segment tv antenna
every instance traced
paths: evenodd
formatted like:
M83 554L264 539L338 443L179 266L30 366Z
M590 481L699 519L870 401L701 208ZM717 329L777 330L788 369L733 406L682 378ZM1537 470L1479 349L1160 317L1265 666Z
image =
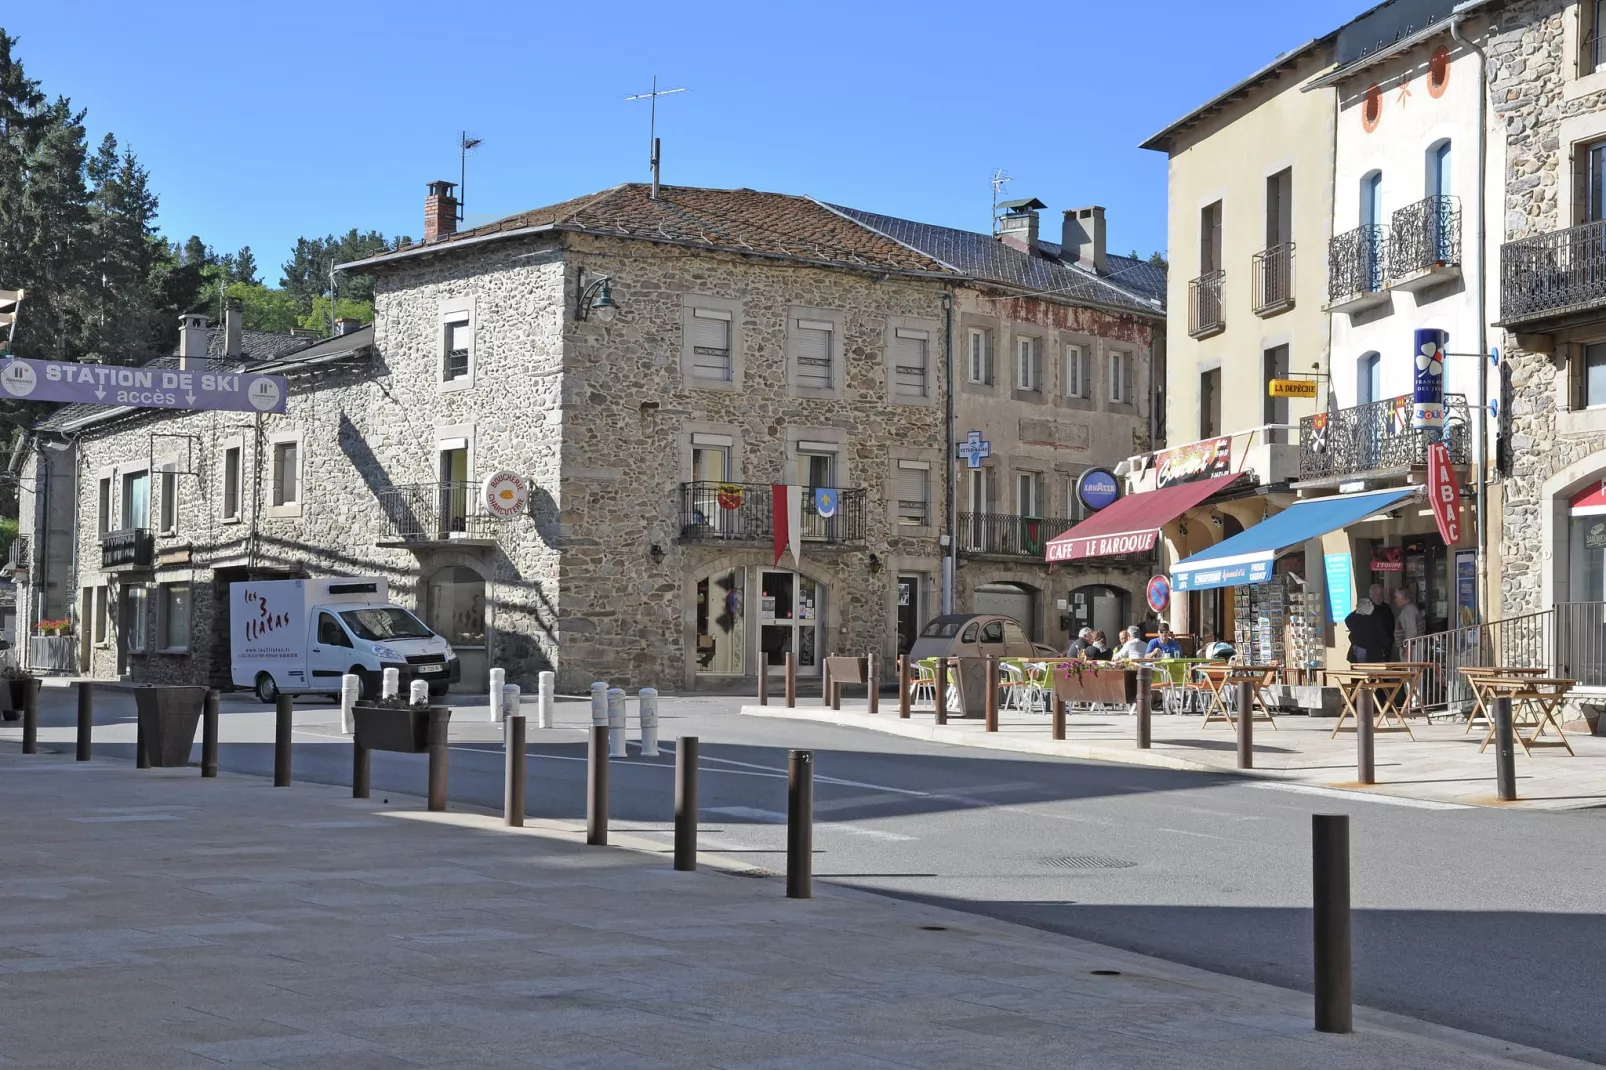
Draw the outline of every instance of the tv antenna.
M466 182L466 157L468 152L473 150L483 143L483 138L473 136L464 129L460 134L460 181L458 186L457 213L457 221L462 224L465 220Z
M651 199L656 200L658 195L660 171L660 145L655 132L656 110L656 101L658 97L687 91L685 87L661 90L657 86L657 76L654 74L650 93L629 95L623 99L629 101L643 99L649 99L651 103L649 132L650 164L652 179Z
M1004 169L995 169L991 177L992 197L992 232L995 237L998 232L998 207L1000 196L1004 187L1013 180Z

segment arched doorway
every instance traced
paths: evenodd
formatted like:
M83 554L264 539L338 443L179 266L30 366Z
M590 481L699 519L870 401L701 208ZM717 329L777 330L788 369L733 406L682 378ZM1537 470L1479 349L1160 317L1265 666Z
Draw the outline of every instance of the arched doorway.
M430 578L426 591L426 609L428 626L448 640L461 662L461 679L452 689L467 692L484 692L488 686L488 673L485 619L485 581L476 571L464 565L443 567Z
M1113 649L1120 647L1116 639L1119 633L1133 623L1130 607L1130 595L1122 589L1106 584L1092 584L1073 589L1068 599L1071 618L1071 630L1073 635L1085 627L1104 632L1108 645Z
M821 675L824 656L819 635L824 618L827 590L825 584L797 572L760 568L758 614L759 654L762 664L776 667L784 665L786 652L795 653L798 675Z
M1040 615L1038 611L1038 590L1025 584L1010 582L997 582L978 586L974 589L972 597L972 611L979 614L998 614L1012 617L1020 623L1031 640L1040 641L1041 635Z

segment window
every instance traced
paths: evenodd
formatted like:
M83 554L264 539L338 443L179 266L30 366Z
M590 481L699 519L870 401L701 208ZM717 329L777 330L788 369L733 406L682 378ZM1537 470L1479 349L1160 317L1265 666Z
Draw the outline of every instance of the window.
M99 645L104 645L108 642L109 628L109 588L105 586L94 587L93 598L93 641Z
M691 369L694 378L729 383L732 379L731 334L733 316L727 311L693 308L690 316L692 354Z
M1083 398L1088 397L1088 388L1086 362L1086 352L1083 346L1074 344L1065 344L1063 348L1064 358L1064 384L1066 397Z
M970 328L968 332L967 363L967 376L969 383L984 384L990 381L988 362L989 353L988 332L980 328Z
M318 622L316 643L321 646L334 647L353 647L352 642L339 622L333 614L328 612L320 612Z
M443 325L443 357L442 380L447 382L468 376L470 368L470 357L472 345L472 326L466 315L461 318L447 321Z
M1574 223L1579 225L1606 219L1606 141L1574 145L1573 155L1575 171L1574 175L1573 214Z
M1270 249L1291 241L1292 219L1292 169L1285 169L1266 178L1265 207L1266 211L1265 228L1265 247Z
M1594 73L1606 65L1606 48L1602 47L1601 34L1606 18L1606 0L1582 0L1579 4L1579 37L1578 76L1583 77Z
M908 526L924 526L929 524L929 462L899 460L897 472L897 506L898 524Z
M1357 405L1368 405L1381 400L1380 354L1374 351L1363 355L1359 360L1357 366Z
M1606 343L1595 343L1584 347L1584 364L1582 382L1584 407L1593 408L1606 406Z
M162 623L162 649L170 651L187 650L189 646L191 594L189 583L164 584L160 589L159 611Z
M1133 353L1126 351L1112 351L1109 355L1110 398L1113 403L1132 404L1135 398L1134 359Z
M1017 509L1018 515L1029 517L1041 517L1039 509L1039 497L1040 477L1039 473L1021 472L1017 478Z
M131 529L145 529L149 527L150 515L149 489L150 485L149 472L125 473L122 482L122 528L126 530Z
M103 536L111 530L112 482L111 477L104 477L99 480L98 489L98 534Z
M795 350L795 384L802 388L828 390L834 386L833 349L834 324L826 321L800 319L796 321Z
M134 585L123 587L123 607L122 622L124 630L124 648L131 653L144 653L148 648L148 587Z
M1208 275L1220 270L1222 265L1222 203L1218 201L1200 210L1200 275Z
M1221 400L1220 396L1221 370L1217 368L1202 373L1200 377L1200 412L1199 437L1203 439L1218 437L1221 432Z
M894 330L893 379L893 394L894 398L917 399L925 398L928 394L927 352L929 336L928 331L900 328Z
M240 518L241 448L237 446L226 449L224 455L223 488L223 518L228 521Z
M1017 338L1016 389L1023 391L1036 391L1038 387L1036 338L1022 336Z
M445 535L455 532L466 532L468 528L467 520L474 497L474 491L469 481L469 452L466 438L459 438L438 443L438 463L440 475L437 504L440 534Z
M299 502L298 472L299 464L299 443L292 441L274 443L272 449L272 505L277 506L295 505Z
M998 620L986 621L982 626L979 639L981 643L994 644L1004 643L1004 632L1003 623Z
M1275 379L1286 379L1290 374L1289 346L1285 344L1273 347L1263 352L1264 375L1265 385L1262 390L1264 423L1268 425L1287 425L1290 421L1290 409L1288 397L1270 397L1270 382ZM1288 439L1288 432L1283 430L1267 430L1265 440L1269 443L1285 443Z
M177 529L177 473L169 467L161 472L160 507L160 530L162 534L174 534Z

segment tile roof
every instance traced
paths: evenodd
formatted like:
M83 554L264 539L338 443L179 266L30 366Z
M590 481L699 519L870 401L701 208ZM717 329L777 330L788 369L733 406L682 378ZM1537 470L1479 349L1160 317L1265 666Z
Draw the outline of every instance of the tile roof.
M725 190L661 185L658 199L651 199L648 184L629 183L596 193L509 217L426 244L420 243L358 262L367 270L391 261L537 227L667 242L745 253L778 256L824 265L868 268L873 270L950 275L955 271L929 255L857 225L810 198L745 189Z
M1060 259L1060 245L1044 242L1040 244L1041 255L1031 256L986 234L949 228L833 205L833 210L876 231L923 252L967 276L1025 290L1067 302L1082 301L1163 316L1165 295L1165 270L1122 256L1108 256L1110 273L1101 277L1071 262Z

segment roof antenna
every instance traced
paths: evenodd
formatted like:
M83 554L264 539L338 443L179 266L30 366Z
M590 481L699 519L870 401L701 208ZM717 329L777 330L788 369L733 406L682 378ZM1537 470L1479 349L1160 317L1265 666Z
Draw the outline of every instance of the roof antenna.
M657 97L686 91L685 87L663 90L657 89L657 78L654 74L650 93L625 96L626 100L650 99L651 104L650 115L649 138L650 158L649 162L652 178L651 199L658 199L660 172L660 142L655 133L656 109L656 101Z
M1004 186L1013 180L1004 169L995 169L991 177L992 195L992 233L995 238L999 232L998 220L999 216L998 211L999 198Z
M457 220L459 224L465 223L466 181L466 156L468 152L476 148L484 142L482 138L472 136L464 129L460 134L460 180L457 191Z

